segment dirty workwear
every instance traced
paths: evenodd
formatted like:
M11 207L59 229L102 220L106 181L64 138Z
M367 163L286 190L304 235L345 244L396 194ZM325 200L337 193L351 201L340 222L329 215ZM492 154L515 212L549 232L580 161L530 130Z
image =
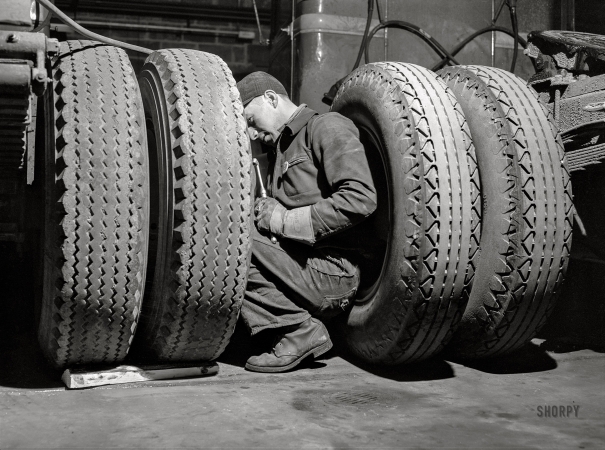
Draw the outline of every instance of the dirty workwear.
M265 329L301 324L312 316L326 320L345 310L349 307L359 285L359 270L354 259L355 249L360 246L360 236L353 232L355 225L371 214L376 208L376 194L364 148L359 140L358 130L350 120L337 113L319 114L302 104L283 128L275 149L269 157L268 195L278 200L289 212L306 208L310 233L292 238L280 237L275 243L271 241L269 232L253 230L252 257L247 286L241 313L242 319L253 335Z
M370 215L376 208L376 193L365 151L359 139L359 133L353 122L340 114L333 112L321 115L302 104L285 126L277 142L276 151L269 155L271 165L269 173L267 191L269 197L274 197L289 210L308 207L313 236L310 243L328 238L337 233L347 229ZM325 242L322 246L329 246L330 242Z
M323 320L327 320L348 309L355 294L360 281L358 268L338 249L315 248L287 239L279 239L274 244L267 235L259 233L254 227L252 234L252 256L241 316L248 329L253 335L265 329L276 328L299 324L313 316Z

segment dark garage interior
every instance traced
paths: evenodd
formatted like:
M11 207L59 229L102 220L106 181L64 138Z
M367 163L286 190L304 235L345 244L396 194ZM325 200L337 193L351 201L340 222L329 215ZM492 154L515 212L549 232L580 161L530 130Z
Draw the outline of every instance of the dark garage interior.
M20 1L6 2L0 14L0 291L0 405L0 448L602 448L605 442L602 390L605 379L605 239L603 223L605 139L605 4L598 0L109 0ZM280 340L271 329L250 336L242 313L260 257L254 252L255 199L263 195L257 181L264 178L270 198L278 191L274 150L254 139L240 81L261 70L281 83L295 107L303 103L321 115L336 112L350 119L366 152L378 200L376 211L359 225L359 286L340 306L345 312L324 321L334 346L317 358L303 357L299 366L281 373L255 373L246 362ZM116 41L102 43L79 32L45 2L88 31ZM303 161L286 158L282 178ZM277 235L280 248L288 250L288 234Z

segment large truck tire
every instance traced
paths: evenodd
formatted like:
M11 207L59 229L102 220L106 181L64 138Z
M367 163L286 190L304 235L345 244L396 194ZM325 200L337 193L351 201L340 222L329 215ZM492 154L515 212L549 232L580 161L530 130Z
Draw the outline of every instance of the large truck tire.
M166 361L209 360L217 358L228 344L238 318L246 283L250 249L251 177L250 145L240 97L231 72L223 61L215 55L193 50L169 49L155 52L148 57L139 77L146 117L153 183L151 233L150 269L140 328L134 343L144 356Z
M548 111L538 101L536 93L519 78L504 70L479 66L461 66L442 69L440 75L455 94L466 116L477 153L484 207L481 240L481 252L469 302L458 330L447 350L455 356L468 359L500 355L511 352L527 343L543 325L553 307L568 264L571 240L573 206L570 179L568 174L563 146Z
M60 51L52 65L52 85L47 94L49 128L45 166L45 178L44 285L40 308L38 339L44 354L55 368L84 364L119 362L127 356L137 324L144 290L148 240L149 191L146 138L140 93L129 59L123 50L93 41L68 41L60 44Z
M337 93L331 109L351 119L360 130L360 138L366 149L378 195L378 211L362 226L369 227L367 246L362 253L373 255L361 268L362 281L353 308L340 324L341 332L349 349L365 362L395 364L425 359L439 352L449 340L466 306L475 269L475 257L478 251L480 224L479 182L473 146L463 114L451 92L435 74L419 66L399 63L373 63L361 67L347 77ZM373 236L378 237L380 242L369 240Z

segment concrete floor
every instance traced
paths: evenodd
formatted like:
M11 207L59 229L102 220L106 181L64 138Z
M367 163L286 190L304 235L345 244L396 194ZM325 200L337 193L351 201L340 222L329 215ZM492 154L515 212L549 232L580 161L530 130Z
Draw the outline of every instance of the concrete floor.
M252 348L246 335L238 331L225 354L219 359L220 374L209 378L151 382L75 391L66 391L57 374L46 366L36 343L28 268L0 258L0 425L0 449L13 448L256 448L291 449L468 448L495 449L528 448L605 448L605 356L602 345L569 345L569 341L594 342L585 338L572 338L586 330L603 340L602 301L574 303L572 295L564 295L560 313L554 314L550 334L512 355L497 360L466 364L438 359L415 365L386 369L364 366L336 350L292 373L270 375L247 372L242 367ZM552 417L552 407L557 407L557 417ZM544 417L548 406L551 417ZM597 318L594 324L585 318ZM559 415L562 406L565 417Z
M472 367L438 359L414 366L383 370L356 365L333 353L292 373L265 375L244 371L239 356L220 363L219 374L209 378L150 382L67 391L55 375L38 362L30 359L31 369L37 366L39 372L5 371L0 388L0 448L294 448L298 449L461 448L605 448L605 408L603 394L605 371L605 354L587 350L564 353L545 352L545 343L534 340L533 344L515 355L490 363L481 363ZM545 407L556 407L558 417L545 417ZM560 407L564 407L565 417L560 417Z

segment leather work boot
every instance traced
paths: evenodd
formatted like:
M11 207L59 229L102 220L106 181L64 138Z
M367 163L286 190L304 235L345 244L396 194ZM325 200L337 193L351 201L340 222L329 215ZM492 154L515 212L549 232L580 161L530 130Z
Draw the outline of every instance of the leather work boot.
M304 359L312 354L315 357L322 355L332 348L332 344L327 329L321 321L313 318L309 318L292 331L290 331L282 336L271 351L257 356L253 356L249 358L245 366L246 369L258 372L281 372L286 371L295 367Z

